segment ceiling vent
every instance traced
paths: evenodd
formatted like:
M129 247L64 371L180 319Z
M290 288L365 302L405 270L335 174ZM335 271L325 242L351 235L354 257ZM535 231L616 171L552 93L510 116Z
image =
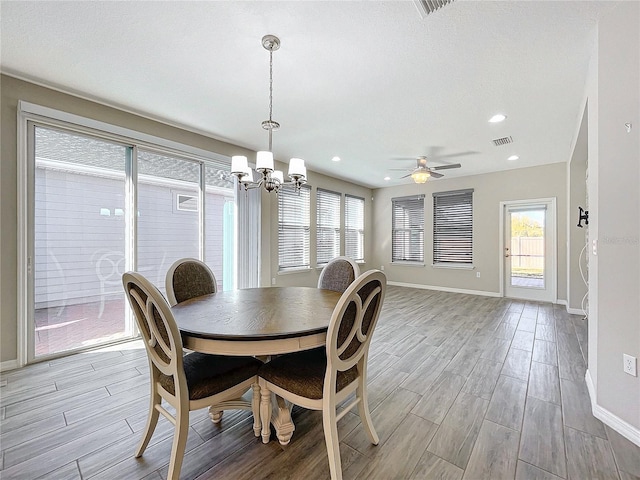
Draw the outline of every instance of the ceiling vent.
M506 136L508 137L504 137L492 140L495 146L500 146L508 144L513 143L513 140L511 136Z
M452 2L454 0L413 0L416 6L420 15L423 19L431 13Z

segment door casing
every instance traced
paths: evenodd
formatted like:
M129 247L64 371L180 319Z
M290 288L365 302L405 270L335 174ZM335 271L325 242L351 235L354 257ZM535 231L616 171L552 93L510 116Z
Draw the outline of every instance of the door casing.
M501 297L505 297L505 283L507 276L505 271L506 267L506 262L504 261L505 235L507 208L511 206L546 205L547 211L545 226L545 237L549 237L549 248L545 255L550 256L549 268L546 277L548 287L544 291L545 295L534 295L518 297L524 300L549 302L554 303L558 303L557 292L557 267L558 263L557 254L557 220L556 197L550 197L548 198L528 199L524 200L504 201L500 202L499 225L499 278L500 288L499 292ZM541 290L532 290L530 292L540 293ZM525 288L522 292L526 292Z

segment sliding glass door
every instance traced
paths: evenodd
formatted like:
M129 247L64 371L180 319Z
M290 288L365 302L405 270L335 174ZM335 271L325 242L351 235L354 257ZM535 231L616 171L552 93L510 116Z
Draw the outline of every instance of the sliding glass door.
M50 128L35 127L34 138L34 182L35 186L34 221L33 347L35 357L63 352L134 335L125 315L124 297L120 278L126 267L126 169L131 157L131 147Z
M42 124L28 123L28 140L32 206L29 213L32 244L26 270L31 273L29 291L27 358L31 360L133 337L136 333L125 302L120 276L127 270L133 269L140 272L165 293L165 275L171 264L179 258L190 257L202 259L214 270L220 288L231 289L235 287L235 190L226 163L206 162L190 156L171 153L95 135Z

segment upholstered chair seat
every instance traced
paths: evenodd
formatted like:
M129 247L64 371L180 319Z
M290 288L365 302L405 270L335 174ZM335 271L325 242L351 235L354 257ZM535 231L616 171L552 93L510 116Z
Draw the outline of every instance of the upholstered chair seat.
M262 362L252 357L231 357L193 352L183 357L183 364L190 400L197 400L220 393L255 376ZM173 377L160 373L159 381L163 388L175 396L175 391Z
M312 399L321 399L323 395L324 380L327 367L327 361L325 349L321 348L281 356L263 365L259 371L259 376L274 385L300 396ZM336 391L340 391L357 379L358 375L357 367L355 366L348 370L337 372Z

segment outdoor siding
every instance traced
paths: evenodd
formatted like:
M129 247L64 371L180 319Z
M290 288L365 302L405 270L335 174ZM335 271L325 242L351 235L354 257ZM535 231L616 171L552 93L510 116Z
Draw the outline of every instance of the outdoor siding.
M124 256L125 246L125 215L115 215L117 209L124 211L124 179L111 178L36 168L36 188L35 239L35 309L100 300L101 295L122 295L121 276L125 268ZM164 280L166 272L173 261L186 256L198 257L198 212L178 210L175 204L175 193L196 193L143 182L139 185L138 208L138 269L164 292ZM206 260L215 273L220 289L223 282L223 213L225 202L234 198L218 193L206 193ZM101 215L101 209L108 209L111 215Z

